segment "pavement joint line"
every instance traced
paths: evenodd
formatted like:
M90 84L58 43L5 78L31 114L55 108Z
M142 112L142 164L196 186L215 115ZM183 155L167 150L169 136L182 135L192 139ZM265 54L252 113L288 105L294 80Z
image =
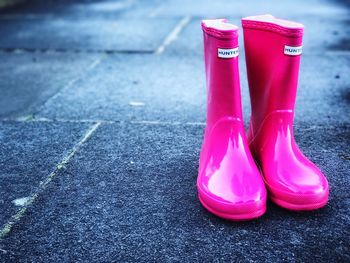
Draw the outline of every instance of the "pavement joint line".
M91 119L82 119L78 120L72 119L63 119L59 118L55 119L51 119L43 117L35 117L29 120L23 119L21 117L14 119L9 119L6 121L13 121L22 122L20 121L27 122L50 122L69 123L98 123L96 122L105 123L119 123L120 121L101 120Z
M326 54L333 55L348 55L350 54L350 50L339 50L333 49L335 50L329 50L325 51Z
M180 21L175 27L168 35L160 46L155 50L155 54L159 55L163 53L165 50L165 48L178 38L178 36L187 24L190 22L191 18L190 16L184 16Z
M159 14L159 12L163 9L163 5L159 5L159 6L153 9L152 12L151 11L148 17L150 18L154 18L155 16Z
M176 122L156 121L152 120L132 121L111 120L91 119L82 119L78 120L72 119L63 119L59 118L55 119L51 119L44 117L35 117L32 115L27 115L29 116L25 116L11 119L11 118L0 119L0 122L36 122L41 123L39 122L66 123L96 123L98 122L102 124L113 124L128 123L135 124L158 125L176 125L201 126L205 125L205 122Z
M55 14L51 13L47 14L38 14L31 13L27 14L6 14L0 15L0 20L22 19L29 19L27 20L34 19L50 19L55 17ZM128 7L135 3L135 0L128 0L123 3L121 3L122 5L119 10L124 10ZM22 1L23 3L23 0L12 0L7 2L14 2L14 3ZM1 8L1 3L0 6Z
M146 121L130 121L131 124L137 124L154 125L172 125L176 126L177 125L194 126L202 126L206 124L203 122L172 122L154 121L148 121L144 120Z
M156 125L165 125L182 126L180 125L187 126L205 126L206 124L205 122L191 121L187 122L175 121L170 121L148 120L133 121L127 120L114 120L92 119L68 119L58 118L52 119L44 117L36 117L31 114L30 115L13 118L0 118L0 122L17 122L21 123L26 122L35 122L39 123L41 122L46 123L44 122L57 123L75 123L79 124L88 123L114 124L118 124L127 123L133 124ZM296 126L293 127L299 131L305 131L321 129L325 129L329 128L330 129L335 128L326 124L324 125L313 125L308 127ZM350 127L350 123L337 123L337 125L341 125L345 127Z
M52 100L56 98L61 92L69 88L75 83L81 79L83 75L90 71L100 64L103 61L104 57L105 56L101 56L95 60L85 69L80 72L79 72L78 76L77 76L69 81L67 84L60 89L53 95L46 100L38 109L37 111L33 113L33 117L34 116L42 110L43 110L46 105Z
M41 19L48 19L54 17L54 15L52 14L44 14L46 15L40 14L2 14L4 15L0 15L0 20L7 20L24 19L28 20Z
M122 50L104 49L77 49L55 48L18 48L0 47L0 52L3 53L12 53L16 54L29 53L42 53L46 54L67 53L98 54L149 54L153 54L155 50L130 50L124 49L126 50L120 49Z
M4 238L8 234L9 234L15 224L17 224L22 218L26 212L29 206L33 204L37 199L40 195L47 187L58 174L69 162L72 158L82 146L93 134L98 128L101 124L101 122L97 122L89 128L80 141L76 144L73 147L63 159L57 164L52 172L48 176L45 181L41 181L37 189L28 199L24 206L13 215L11 217L8 222L4 224L0 231L0 240Z
M17 4L21 4L20 3L25 1L21 0L2 0L2 1L0 0L0 8L4 8L14 6Z
M152 50L132 50L122 49L118 50L98 49L77 49L55 48L18 48L0 47L0 53L11 53L15 54L32 53L39 53L50 54L65 53L88 54L102 54L106 55L123 54L133 55L140 54L155 54L160 47L157 48L156 51ZM329 50L322 52L311 52L313 53L308 52L308 54L304 54L304 56L311 56L328 54L329 55L343 55L347 56L350 55L350 50L339 50L335 49L333 50Z

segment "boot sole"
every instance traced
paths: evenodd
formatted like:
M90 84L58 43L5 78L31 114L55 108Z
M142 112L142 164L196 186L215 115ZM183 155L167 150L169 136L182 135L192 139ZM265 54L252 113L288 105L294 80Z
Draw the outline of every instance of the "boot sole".
M203 207L211 213L219 217L227 220L239 222L240 221L247 221L259 218L260 217L266 212L266 205L262 206L262 208L253 212L249 213L244 213L238 214L240 213L235 214L229 213L225 213L219 212L207 205L202 199L198 194L198 196L199 200Z
M292 203L273 197L270 196L269 199L273 202L279 206L288 210L295 211L311 211L319 209L323 207L327 204L328 200L328 198L322 201L317 203L303 204L296 204Z

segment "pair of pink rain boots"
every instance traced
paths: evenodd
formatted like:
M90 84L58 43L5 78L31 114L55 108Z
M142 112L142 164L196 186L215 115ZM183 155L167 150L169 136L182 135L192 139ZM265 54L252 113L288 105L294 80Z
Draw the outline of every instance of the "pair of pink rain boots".
M247 70L252 112L249 129L247 136L243 125L238 62L238 27L228 23L224 19L203 21L205 64L208 100L207 105L207 123L201 152L197 185L199 200L206 209L217 216L234 221L247 220L259 217L265 213L267 196L276 204L287 209L299 211L317 209L325 206L328 200L329 189L327 180L320 170L309 160L302 153L295 142L293 132L293 119L301 51L302 47L303 24L277 19L270 15L246 17L242 19Z

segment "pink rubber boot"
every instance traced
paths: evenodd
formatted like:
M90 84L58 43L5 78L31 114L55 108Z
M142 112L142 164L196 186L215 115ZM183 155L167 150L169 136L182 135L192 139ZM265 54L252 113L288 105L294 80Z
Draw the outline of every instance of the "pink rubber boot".
M205 20L201 23L204 34L204 47L206 76L208 100L207 107L207 123L200 157L199 172L197 184L199 199L203 206L212 213L223 218L236 221L253 219L262 215L266 209L266 190L261 176L251 155L247 142L242 119L241 101L238 62L238 27L227 23L224 19L219 20Z
M294 140L293 129L294 108L297 88L300 59L302 45L303 25L296 23L275 18L269 15L247 17L242 19L246 57L248 79L251 99L252 113L248 135L249 145L253 155L261 166L266 186L271 200L282 207L292 210L312 210L322 207L327 203L329 191L328 183L325 177L317 167L303 155Z

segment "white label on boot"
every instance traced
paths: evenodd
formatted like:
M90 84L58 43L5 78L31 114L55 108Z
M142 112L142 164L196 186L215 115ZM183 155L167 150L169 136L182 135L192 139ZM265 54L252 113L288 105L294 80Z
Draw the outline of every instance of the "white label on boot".
M294 47L285 45L284 48L284 54L286 55L290 55L294 56L301 55L302 53L302 46L300 46Z
M236 48L230 49L228 49L218 48L218 57L221 58L233 58L238 56L239 55L239 51L237 46Z

